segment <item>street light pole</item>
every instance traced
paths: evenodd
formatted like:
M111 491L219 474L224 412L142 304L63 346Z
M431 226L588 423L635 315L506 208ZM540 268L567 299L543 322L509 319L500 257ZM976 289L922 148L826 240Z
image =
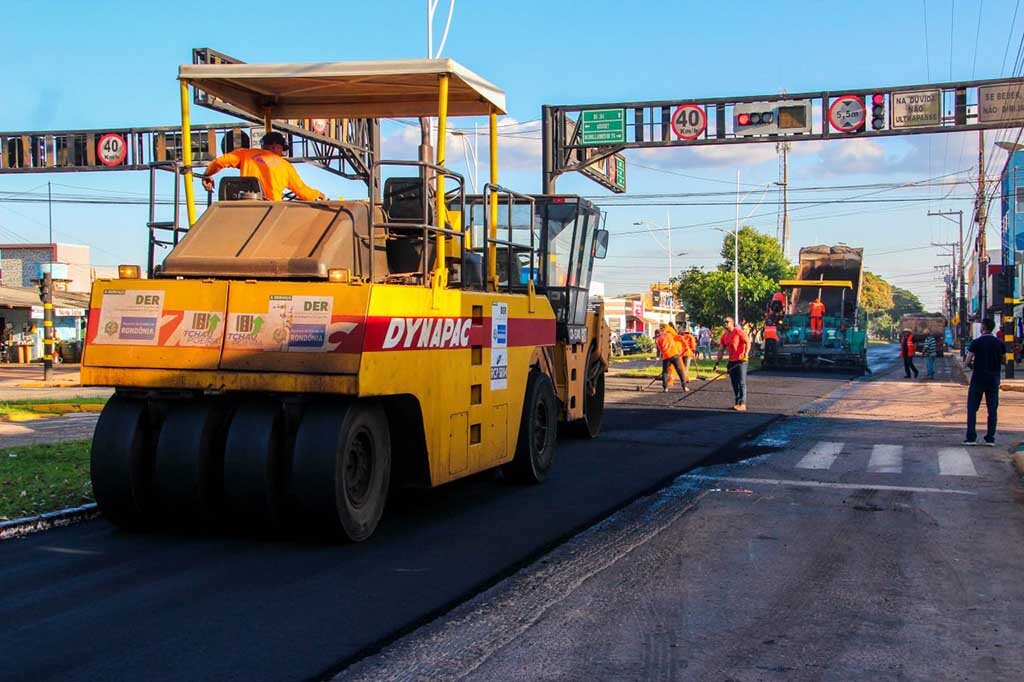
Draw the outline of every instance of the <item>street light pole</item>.
M740 207L740 170L736 171L736 207L734 229L734 321L737 326L740 326L739 307L739 297L738 246L739 219Z

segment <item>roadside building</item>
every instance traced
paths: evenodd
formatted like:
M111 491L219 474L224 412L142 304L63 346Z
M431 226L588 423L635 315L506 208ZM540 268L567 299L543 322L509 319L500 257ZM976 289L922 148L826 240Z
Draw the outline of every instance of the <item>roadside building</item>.
M1018 150L1010 153L1001 173L1001 225L1000 262L1005 266L1001 269L1000 286L993 290L999 295L992 300L1002 310L1004 296L1020 300L1022 296L1024 275L1024 217L1024 151ZM1018 304L1007 306L1003 314L1012 315L1015 319L1019 328L1024 312L1024 305Z
M87 245L45 244L0 244L0 330L5 336L6 356L2 360L10 362L38 360L43 355L43 310L39 286L46 270L51 269L54 289L54 337L64 345L64 355L73 355L83 340L92 281L98 277L116 277L116 268L91 266L90 249Z

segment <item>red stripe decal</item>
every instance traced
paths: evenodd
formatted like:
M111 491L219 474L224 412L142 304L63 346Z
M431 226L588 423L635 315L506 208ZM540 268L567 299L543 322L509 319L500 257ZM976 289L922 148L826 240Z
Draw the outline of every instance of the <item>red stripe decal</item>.
M369 317L366 323L366 332L363 344L363 351L389 351L435 349L461 349L473 346L491 347L491 318L483 318L476 325L470 317ZM554 345L555 331L554 319L509 318L508 346Z

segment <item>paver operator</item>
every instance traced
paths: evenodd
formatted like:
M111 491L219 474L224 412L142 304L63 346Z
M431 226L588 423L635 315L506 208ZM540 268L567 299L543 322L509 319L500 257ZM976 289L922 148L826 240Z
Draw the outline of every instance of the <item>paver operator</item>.
M728 351L728 360L727 369L734 392L735 400L734 409L738 411L746 411L746 377L750 345L750 341L747 335L732 317L724 317L725 332L721 338L721 344L715 365L715 371L724 354Z
M325 198L323 193L306 185L292 165L284 156L289 147L283 135L276 132L270 132L263 136L261 149L240 148L216 158L207 167L201 179L204 188L208 191L212 191L214 187L212 176L225 168L239 168L241 176L255 177L259 180L265 200L282 201L284 189L289 189L300 199L307 201L319 200Z
M662 377L663 392L668 392L670 368L674 367L681 381L683 392L688 391L686 373L681 360L684 341L682 335L669 325L661 324L655 341L658 348L662 364Z
M764 325L763 334L766 352L772 353L778 350L779 341L778 328L772 319L767 319Z
M825 313L825 307L820 298L816 298L809 304L810 325L810 329L813 335L820 337L823 330L823 317Z

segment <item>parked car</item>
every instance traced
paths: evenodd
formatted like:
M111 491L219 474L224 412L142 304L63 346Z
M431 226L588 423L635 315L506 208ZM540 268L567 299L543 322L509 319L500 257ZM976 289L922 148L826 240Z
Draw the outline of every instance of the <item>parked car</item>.
M629 332L621 334L621 342L623 353L627 355L630 354L647 352L654 345L652 340L645 333L639 332Z

